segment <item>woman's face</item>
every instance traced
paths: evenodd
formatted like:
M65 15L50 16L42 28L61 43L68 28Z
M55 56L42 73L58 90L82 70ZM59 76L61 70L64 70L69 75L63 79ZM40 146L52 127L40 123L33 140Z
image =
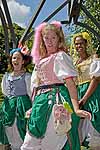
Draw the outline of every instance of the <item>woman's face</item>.
M17 71L18 69L18 71L22 69L22 65L24 64L24 61L22 56L20 52L15 52L12 56L12 64L15 71Z
M76 37L74 42L75 46L76 49L78 53L86 53L86 49L87 45L86 41L80 36L78 37Z
M57 35L53 30L49 30L43 37L43 40L47 50L47 53L50 54L57 52L58 48L59 41L59 37Z

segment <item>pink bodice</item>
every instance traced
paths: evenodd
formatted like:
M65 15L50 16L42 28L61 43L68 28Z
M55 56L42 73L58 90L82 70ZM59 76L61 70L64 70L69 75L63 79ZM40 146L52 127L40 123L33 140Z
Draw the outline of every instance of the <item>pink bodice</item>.
M40 80L40 84L42 85L46 84L45 85L49 84L62 83L57 77L55 73L54 72L54 61L57 54L52 54L54 55L51 55L48 57L41 60L37 67L37 71L38 77Z

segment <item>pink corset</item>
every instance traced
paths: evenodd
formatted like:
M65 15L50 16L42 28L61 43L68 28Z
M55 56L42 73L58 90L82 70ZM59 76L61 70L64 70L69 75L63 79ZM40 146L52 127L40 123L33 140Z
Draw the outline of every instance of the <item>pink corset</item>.
M48 57L41 60L37 67L37 70L38 76L40 80L41 85L46 84L46 85L51 84L58 83L62 83L56 76L53 69L54 67L54 62L56 55L57 54L53 55L55 54L51 55Z

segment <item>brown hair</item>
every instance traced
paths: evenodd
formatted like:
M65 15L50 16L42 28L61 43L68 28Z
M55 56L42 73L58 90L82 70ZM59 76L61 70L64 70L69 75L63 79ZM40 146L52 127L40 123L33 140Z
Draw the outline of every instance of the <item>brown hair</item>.
M22 51L17 51L21 54L23 61L24 59L24 63L22 67L24 69L26 66L27 68L27 65L31 64L32 60L32 57L29 55L25 55L22 53L20 52ZM10 56L9 54L9 62L8 67L8 71L13 71L12 58L12 57L14 53L13 52Z

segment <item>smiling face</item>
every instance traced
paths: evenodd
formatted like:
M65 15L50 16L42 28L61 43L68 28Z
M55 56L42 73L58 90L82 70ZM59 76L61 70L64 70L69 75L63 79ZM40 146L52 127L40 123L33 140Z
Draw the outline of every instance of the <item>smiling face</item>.
M22 65L24 64L24 61L22 56L20 52L16 52L14 53L13 53L11 61L12 61L12 64L14 71L18 71L22 69Z
M57 52L59 42L59 38L56 33L56 32L52 30L48 30L46 34L43 35L43 40L47 50L47 53L50 54Z
M76 37L74 41L75 47L78 53L80 54L83 53L81 54L85 53L86 53L87 42L80 36Z

